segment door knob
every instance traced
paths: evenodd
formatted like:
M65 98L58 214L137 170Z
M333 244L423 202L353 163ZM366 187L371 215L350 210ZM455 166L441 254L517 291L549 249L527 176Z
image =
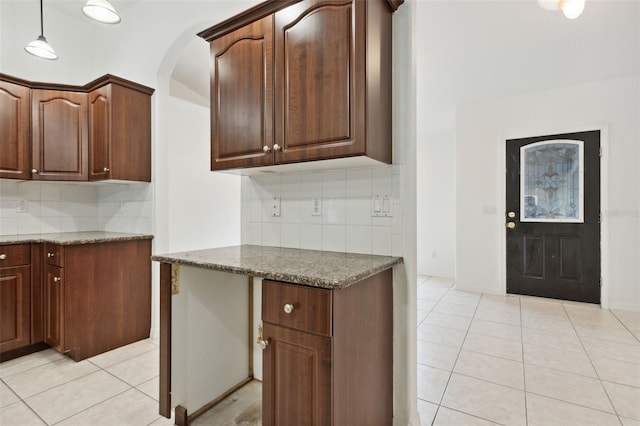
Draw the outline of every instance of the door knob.
M32 174L37 174L38 172L38 170L34 168L34 169L31 170Z
M54 283L55 281L56 283L61 281L61 278L59 277L54 277L53 279Z
M515 222L507 222L506 226L507 226L508 229L515 229L516 225Z
M281 148L278 144L274 144L273 148L274 150L275 151L279 151Z
M47 255L48 258L54 257L55 254L51 252L48 252Z
M288 314L289 314L294 310L294 306L291 304L285 304L283 308L284 312Z
M258 344L262 350L265 350L268 346L270 341L262 339L258 339Z
M3 253L1 254L0 255L0 260L5 260L7 257L7 255Z
M267 153L268 152L272 149L268 146L266 144L263 148L263 152Z
M111 170L109 168L105 167L104 167L103 171L105 172L109 172Z
M514 218L516 217L516 213L512 211L509 211L507 214L508 217L510 218Z

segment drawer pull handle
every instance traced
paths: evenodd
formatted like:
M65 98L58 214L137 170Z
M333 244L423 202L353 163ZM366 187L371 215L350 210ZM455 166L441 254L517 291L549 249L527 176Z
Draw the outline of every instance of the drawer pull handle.
M284 312L288 314L292 314L291 313L294 309L294 305L290 304L285 304L283 308Z
M7 257L7 255L3 253L1 254L0 255L0 260L5 260Z
M258 340L258 344L262 350L265 350L268 346L270 341L262 339L259 338Z
M59 277L54 277L53 279L54 283L55 281L56 283L61 281L61 278Z

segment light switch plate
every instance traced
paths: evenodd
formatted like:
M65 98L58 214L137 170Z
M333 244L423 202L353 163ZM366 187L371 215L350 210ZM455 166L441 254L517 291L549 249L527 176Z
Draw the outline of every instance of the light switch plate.
M372 197L372 201L371 208L372 209L371 216L374 217L393 217L393 200L391 196L386 194L377 194Z

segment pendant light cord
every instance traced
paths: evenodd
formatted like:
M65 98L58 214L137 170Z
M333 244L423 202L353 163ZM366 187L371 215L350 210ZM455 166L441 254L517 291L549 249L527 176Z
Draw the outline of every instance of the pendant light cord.
M40 7L41 25L41 36L43 36L44 38L43 23L43 0L40 0Z

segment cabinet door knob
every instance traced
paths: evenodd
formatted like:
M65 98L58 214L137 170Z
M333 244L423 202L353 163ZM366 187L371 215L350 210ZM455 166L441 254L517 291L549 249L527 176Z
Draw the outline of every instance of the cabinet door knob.
M31 170L32 174L37 174L38 172L38 170L34 168L34 169Z
M269 341L268 340L260 339L258 340L258 344L262 350L264 350L268 347L269 343Z
M290 314L294 309L294 305L290 304L285 304L283 308L284 312L288 314Z
M56 283L61 281L61 278L59 277L54 277L53 279L54 283L55 281Z
M104 172L108 172L111 170L107 167L104 167Z
M272 149L268 146L266 144L263 148L263 152L267 153L268 152Z
M0 255L0 260L5 260L7 257L8 256L4 253L3 253L1 254Z
M278 144L274 144L273 148L275 152L276 151L280 151L281 147Z
M54 257L55 254L50 252L48 252L47 255L48 258L50 258Z

